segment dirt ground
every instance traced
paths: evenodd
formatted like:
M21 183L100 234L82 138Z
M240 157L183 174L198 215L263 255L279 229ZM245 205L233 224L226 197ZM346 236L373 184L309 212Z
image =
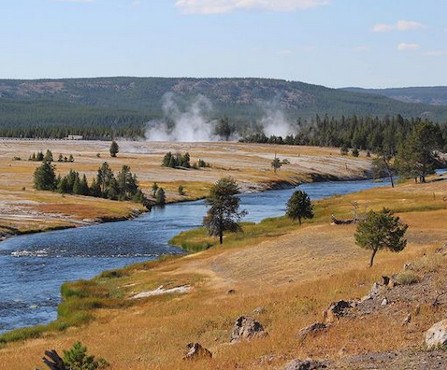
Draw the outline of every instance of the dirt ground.
M117 174L123 165L129 165L138 178L143 191L150 197L152 184L156 182L165 189L168 202L197 199L206 195L211 184L223 176L233 176L239 183L242 191L253 191L266 189L285 183L293 184L304 181L311 181L313 177L333 176L342 179L361 178L370 168L370 162L363 152L360 158L341 156L338 149L307 147L261 145L229 142L223 143L183 143L119 141L120 151L117 158L111 158L108 151L111 143L99 141L13 140L0 140L0 236L17 232L37 231L60 227L77 226L103 219L117 219L126 218L143 210L142 206L127 202L116 202L88 197L64 195L48 192L38 192L33 189L33 172L40 163L27 160L34 153L50 149L56 161L60 153L64 156L74 155L75 163L64 163L54 162L58 174L65 175L71 168L87 176L90 182L95 176L97 169L106 160ZM184 153L189 151L193 164L200 158L212 166L199 170L182 170L161 167L162 158L168 151ZM276 152L280 159L288 159L291 164L285 165L275 175L270 164ZM184 186L187 195L178 195L178 185ZM14 157L22 159L14 161Z

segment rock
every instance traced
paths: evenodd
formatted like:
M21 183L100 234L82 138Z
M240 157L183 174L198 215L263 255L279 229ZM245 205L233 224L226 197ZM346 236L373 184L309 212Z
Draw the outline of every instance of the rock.
M367 296L362 297L359 302L360 303L362 303L368 300L370 300L374 298L370 295L365 295Z
M299 331L298 336L299 338L303 339L308 335L310 334L319 332L324 331L328 328L328 325L324 323L316 322L304 328Z
M196 360L206 358L212 358L212 353L207 349L198 343L189 343L186 347L187 351L188 351L186 355L182 358L185 360Z
M328 367L324 364L324 363L310 359L304 360L294 359L296 360L293 360L285 366L283 370L315 370L324 369Z
M369 294L369 296L373 299L379 296L381 292L382 288L379 284L375 282L373 285Z
M388 303L388 299L387 298L383 298L382 303L381 301L381 306L386 306Z
M387 286L391 280L390 277L386 276L382 276L382 284L385 286Z
M227 291L227 294L231 295L236 293L237 292L233 289L231 289Z
M332 303L331 304L328 309L323 312L325 322L332 322L341 317L347 315L348 311L352 308L356 306L356 302L340 300L340 301Z
M245 316L240 316L236 321L233 328L230 338L230 343L236 342L242 340L250 340L254 338L258 338L266 336L268 334L264 330L262 324L251 317Z
M398 285L400 284L396 281L396 280L394 276L389 277L387 276L382 276L382 285L389 288L392 288Z
M447 346L447 320L442 320L434 325L426 331L425 336L425 343L428 349L435 349L441 347Z

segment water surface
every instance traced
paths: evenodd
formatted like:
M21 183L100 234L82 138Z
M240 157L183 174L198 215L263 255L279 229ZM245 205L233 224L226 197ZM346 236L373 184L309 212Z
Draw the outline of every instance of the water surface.
M66 281L91 278L104 270L118 268L134 263L158 258L161 254L178 254L184 252L180 249L169 246L168 241L181 231L200 226L207 207L203 201L198 201L169 205L163 208L154 208L151 212L129 221L106 223L87 227L20 236L12 238L0 243L0 332L20 327L46 323L56 319L57 306L60 300L59 288L62 283ZM248 214L243 220L257 222L265 218L284 215L286 202L296 188L241 195L241 208L247 210ZM344 194L374 187L387 185L387 183L364 181L347 181L345 182L325 182L299 185L299 188L306 191L313 201L319 199L337 194Z

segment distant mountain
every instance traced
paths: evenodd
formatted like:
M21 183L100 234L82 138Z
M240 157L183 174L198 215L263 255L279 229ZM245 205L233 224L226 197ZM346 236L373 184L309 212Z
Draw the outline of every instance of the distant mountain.
M167 110L168 94L181 112L186 109L200 96L206 97L212 107L204 110L208 119L215 119L226 115L235 122L253 122L273 111L281 111L288 119L309 118L317 114L337 117L354 115L363 116L379 116L400 114L405 117L426 117L434 121L447 120L447 107L440 104L447 101L447 88L423 88L414 90L414 95L418 91L425 91L420 101L425 104L395 100L399 93L393 94L393 99L382 95L382 90L375 90L374 95L363 89L334 89L298 82L270 79L248 78L147 78L116 77L112 78L94 78L47 80L0 80L0 128L10 125L75 125L140 124L146 120L164 117L163 104ZM420 99L408 92L408 101ZM390 89L385 92L396 91L400 89Z
M385 96L406 103L417 103L438 106L438 105L447 106L447 86L438 86L436 87L417 87L399 88L377 89L347 88L342 89L340 90L356 93L364 93Z

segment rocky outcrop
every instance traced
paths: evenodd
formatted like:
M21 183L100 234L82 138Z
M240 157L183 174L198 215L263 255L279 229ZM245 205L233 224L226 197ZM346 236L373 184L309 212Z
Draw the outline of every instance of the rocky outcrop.
M350 309L356 306L358 304L354 301L347 301L342 300L335 302L331 303L331 304L328 309L323 312L325 323L329 323L333 322L337 320L341 317L346 316Z
M296 360L293 360L285 366L283 370L315 370L326 369L327 365L321 362L310 359L304 360L294 359Z
M307 337L310 334L312 334L320 332L327 330L328 326L328 325L324 323L316 322L300 330L298 334L299 339L303 339Z
M434 325L426 331L425 336L425 344L428 349L433 349L445 347L447 346L447 320L442 320Z
M252 317L244 316L240 316L236 321L233 328L230 338L230 343L237 342L243 340L249 340L266 336L267 334L264 329L263 325Z
M187 351L188 351L186 355L182 358L185 360L197 360L207 358L212 358L212 354L208 349L204 348L201 344L197 343L189 343L186 347Z

